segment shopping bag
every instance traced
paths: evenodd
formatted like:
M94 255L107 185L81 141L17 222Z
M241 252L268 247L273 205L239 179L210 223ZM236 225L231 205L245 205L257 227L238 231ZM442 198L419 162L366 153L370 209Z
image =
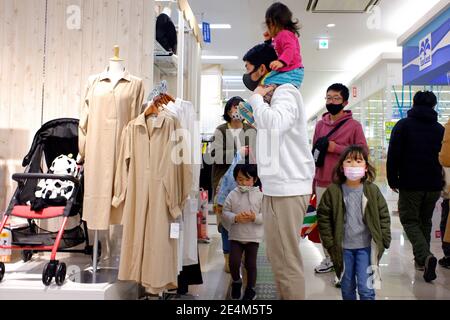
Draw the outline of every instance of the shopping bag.
M304 238L308 237L309 240L315 243L321 243L318 228L318 223L316 207L317 207L317 198L314 193L311 197L309 206L308 206L306 214L305 214L301 231L301 237Z

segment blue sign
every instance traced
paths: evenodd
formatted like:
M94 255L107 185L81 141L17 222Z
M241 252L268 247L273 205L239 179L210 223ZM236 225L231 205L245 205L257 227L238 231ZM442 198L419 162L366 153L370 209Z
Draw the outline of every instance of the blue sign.
M210 24L205 22L203 22L202 25L203 35L203 39L205 43L211 43L211 37Z
M450 69L450 7L444 11L436 18L422 29L403 46L403 85L449 85L449 81L447 74Z

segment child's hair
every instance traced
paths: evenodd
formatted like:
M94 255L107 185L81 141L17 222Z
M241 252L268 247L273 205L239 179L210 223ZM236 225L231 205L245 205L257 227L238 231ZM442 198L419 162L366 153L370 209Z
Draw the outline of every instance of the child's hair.
M366 163L367 169L366 175L361 179L361 183L367 181L373 183L376 177L376 170L371 164L368 159L368 154L365 148L359 145L351 145L343 152L333 172L333 179L335 183L340 184L344 184L347 179L344 173L343 168L343 164L346 159L349 158L356 160L360 159L364 159Z
M249 178L254 178L254 186L259 186L259 182L257 170L257 165L253 164L237 164L235 168L234 169L233 174L235 181L237 178L240 171L245 177Z
M340 83L334 83L336 84L332 84L327 90L327 94L331 91L339 92L342 97L344 102L348 101L350 95L348 87Z
M266 10L265 22L268 28L273 28L277 32L281 32L279 31L286 30L291 31L299 37L300 36L299 29L300 31L299 20L293 20L293 15L291 10L285 5L279 2L275 2Z

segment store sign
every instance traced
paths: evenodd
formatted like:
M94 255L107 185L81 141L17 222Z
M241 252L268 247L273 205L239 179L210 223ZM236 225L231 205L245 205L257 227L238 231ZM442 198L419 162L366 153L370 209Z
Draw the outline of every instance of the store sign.
M204 21L202 25L203 35L203 39L205 43L211 43L211 33L210 24L205 22Z
M432 64L432 42L431 33L424 38L420 41L419 46L419 70L421 71L431 66Z
M327 39L320 39L319 42L319 49L328 49L329 47L329 40Z
M397 122L398 121L386 121L385 124L385 135L387 143L391 142L390 141L391 134L393 129Z

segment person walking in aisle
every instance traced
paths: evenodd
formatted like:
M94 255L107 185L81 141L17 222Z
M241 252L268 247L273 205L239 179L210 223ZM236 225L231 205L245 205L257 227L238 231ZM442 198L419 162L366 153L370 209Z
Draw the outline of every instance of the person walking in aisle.
M332 173L343 151L350 145L358 145L362 146L368 150L367 144L361 124L357 120L353 119L352 111L343 111L349 102L349 90L345 85L338 83L334 83L327 89L326 100L326 107L328 112L324 114L321 120L317 123L313 139L313 145L315 145L319 139L329 135L332 130L336 131L328 137L329 143L323 166L316 168L316 172L314 180L314 184L317 200L317 204L319 205L323 194L328 186L330 186L333 180ZM324 248L325 259L314 269L316 273L326 273L333 271L333 264L327 251ZM334 284L339 285L338 280Z
M444 139L442 143L442 148L439 157L440 164L444 167L445 177L446 184L444 188L443 194L442 211L440 227L441 236L442 242L442 246L444 257L439 260L439 265L445 268L450 269L450 229L447 227L450 223L448 218L449 212L450 184L450 120L446 123L445 128ZM448 231L447 238L445 236Z
M414 97L413 106L408 112L408 117L399 121L392 130L387 159L387 177L390 188L399 194L398 208L401 222L413 248L416 269L424 272L423 277L426 283L436 279L436 270L437 260L430 250L433 211L443 189L443 180L442 167L438 161L444 134L444 127L438 123L438 115L434 108L437 104L437 99L434 93L418 91Z
M253 164L238 164L234 169L233 174L238 186L227 196L223 209L223 219L225 228L229 230L230 248L230 269L233 282L231 294L232 299L237 300L241 298L241 289L243 283L240 272L243 254L245 254L245 268L247 272L246 288L244 293L243 300L256 300L256 294L255 290L257 275L257 256L259 245L263 237L263 218L261 212L261 207L263 195L258 186L257 166Z
M356 290L361 300L375 300L374 280L379 281L378 272L378 265L383 255L384 250L389 248L391 240L390 217L387 204L379 188L373 183L375 179L375 168L369 163L366 149L360 146L351 146L342 153L333 174L335 183L326 190L317 211L319 232L323 245L331 255L337 276L340 277L342 296L344 300L357 300Z
M211 157L213 157L212 176L212 184L214 195L214 212L216 212L218 229L222 237L222 247L225 261L224 270L229 274L229 254L230 246L228 238L228 231L224 229L221 222L222 210L222 206L218 205L216 199L221 180L224 175L230 167L237 152L240 152L243 157L248 155L250 146L255 144L256 136L256 130L249 125L243 122L243 118L239 114L237 109L238 103L245 101L240 97L236 96L228 100L225 106L223 117L226 123L219 125L215 131Z
M300 238L300 231L312 191L312 186L314 171L314 162L307 136L307 119L302 97L298 89L291 84L281 85L275 89L271 87L265 88L258 85L271 70L270 65L276 55L274 48L267 44L259 44L248 51L243 58L247 72L244 76L257 86L248 85L249 81L245 82L248 89L255 92L248 101L254 112L255 124L258 129L257 138L257 155L258 175L261 180L264 195L262 208L267 257L271 264L280 298L288 300L305 299L305 285L302 259L299 246ZM265 102L263 97L274 90L273 95L270 105Z

